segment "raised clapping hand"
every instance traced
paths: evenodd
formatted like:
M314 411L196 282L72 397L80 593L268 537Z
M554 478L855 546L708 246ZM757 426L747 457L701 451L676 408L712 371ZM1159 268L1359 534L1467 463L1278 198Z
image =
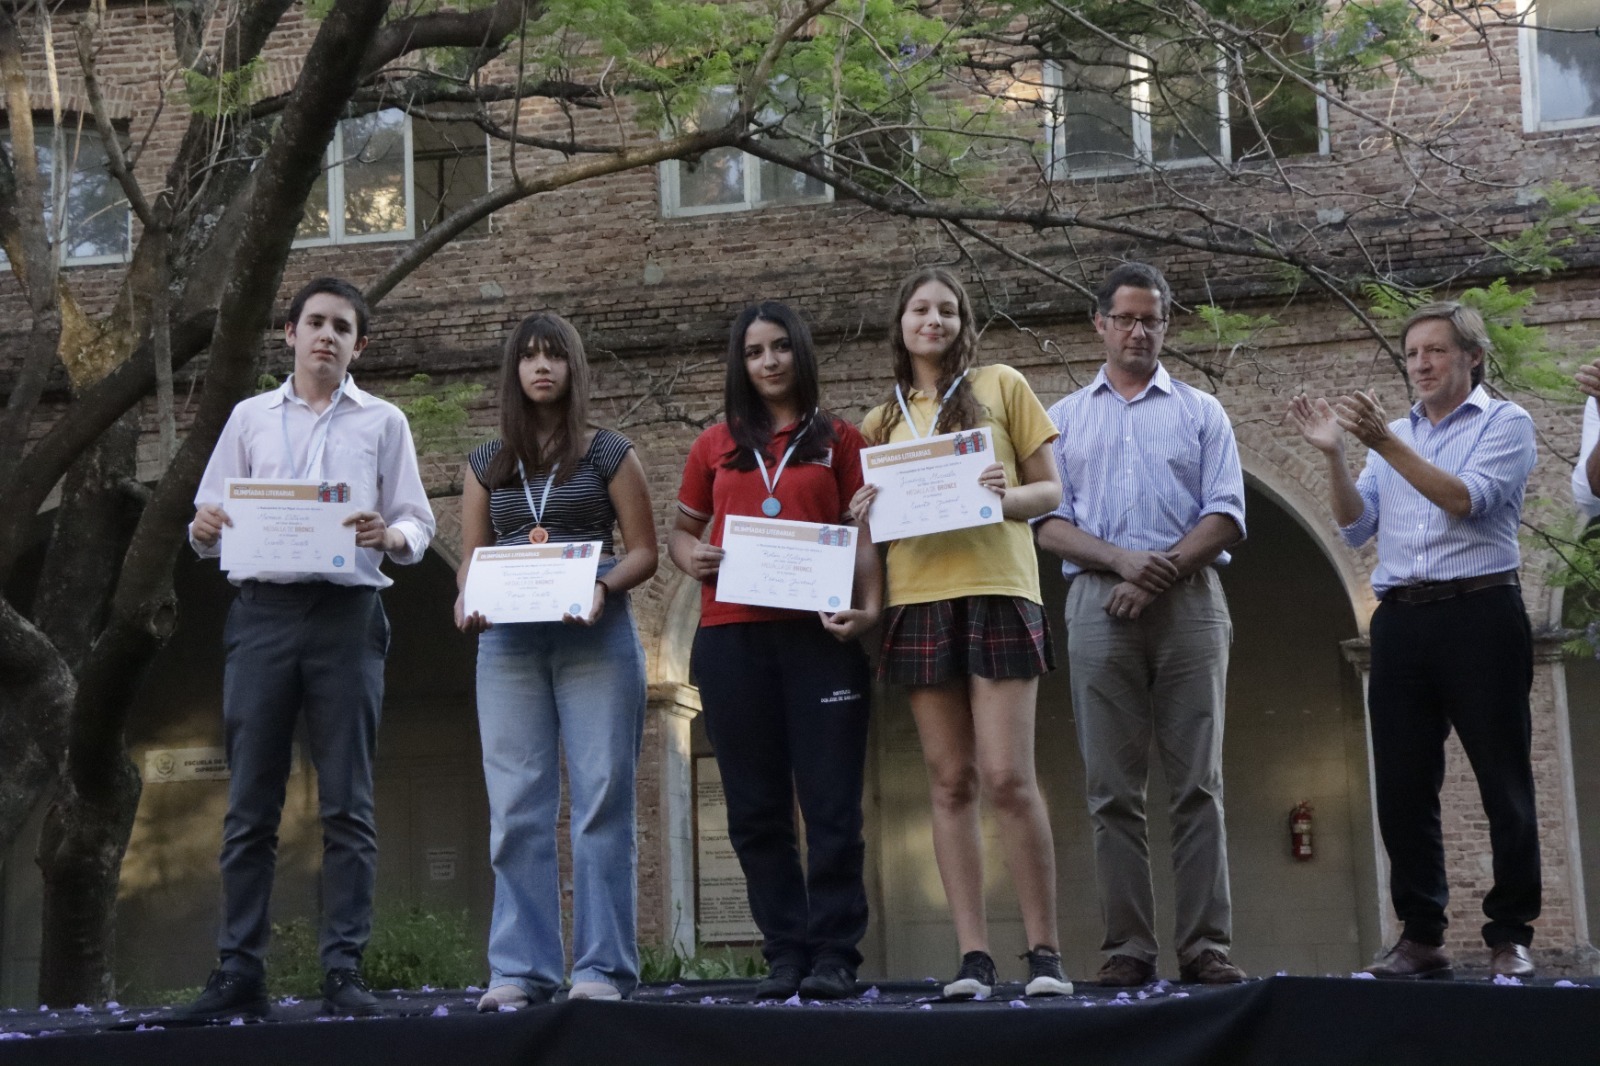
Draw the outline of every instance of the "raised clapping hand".
M1314 401L1302 393L1294 397L1288 410L1288 419L1308 442L1325 454L1335 454L1342 449L1344 431L1331 406L1326 399L1319 398Z
M199 507L191 524L192 537L199 543L209 548L217 542L223 528L232 524L230 518L220 506L209 504Z
M1575 371L1574 382L1578 389L1586 395L1600 400L1600 358L1591 363L1582 365Z
M1390 439L1386 416L1381 405L1370 392L1358 391L1352 395L1338 398L1333 405L1334 415L1340 427L1354 436L1370 448L1376 448Z

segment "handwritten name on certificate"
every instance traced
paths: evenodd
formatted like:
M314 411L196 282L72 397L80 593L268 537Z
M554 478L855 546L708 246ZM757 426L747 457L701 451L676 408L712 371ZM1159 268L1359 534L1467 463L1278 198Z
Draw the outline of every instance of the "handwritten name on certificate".
M475 549L464 592L466 613L478 612L492 623L510 623L560 621L565 614L585 616L592 608L602 542L592 541L482 547Z
M981 428L933 436L914 441L866 448L860 452L865 482L880 489L869 514L869 530L874 543L1001 522L1001 497L978 484L981 472L996 461L989 429Z
M223 507L232 523L221 531L221 569L315 573L353 573L357 551L354 527L341 524L358 509L350 500L346 485L308 480L225 479Z
M716 597L719 601L767 607L834 612L848 608L851 604L857 531L844 525L828 525L763 518L728 516L725 520L722 546L725 553L718 572Z

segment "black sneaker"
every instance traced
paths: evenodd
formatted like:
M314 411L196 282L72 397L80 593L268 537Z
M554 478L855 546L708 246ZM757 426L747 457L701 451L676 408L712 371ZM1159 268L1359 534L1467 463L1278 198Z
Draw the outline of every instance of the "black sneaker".
M966 1000L987 998L997 982L996 967L991 957L986 951L974 951L964 954L960 968L954 980L944 986L943 998L947 1000Z
M217 969L210 974L203 992L192 1002L169 1013L169 1020L180 1022L203 1022L227 1020L235 1017L266 1018L271 1012L263 978Z
M322 987L324 1012L341 1015L369 1015L377 1012L378 1000L371 992L359 972L351 968L335 968L327 972Z
M1033 949L1019 956L1027 961L1030 976L1024 990L1027 997L1069 995L1073 992L1073 984L1064 978L1061 956L1055 949L1042 945L1036 945Z
M767 976L756 985L755 995L758 1000L786 1000L798 993L805 975L803 968L797 964L784 962L773 964Z
M815 999L836 1000L848 998L854 995L856 990L856 973L854 967L838 960L825 960L817 963L810 974L800 983L799 992L802 997Z

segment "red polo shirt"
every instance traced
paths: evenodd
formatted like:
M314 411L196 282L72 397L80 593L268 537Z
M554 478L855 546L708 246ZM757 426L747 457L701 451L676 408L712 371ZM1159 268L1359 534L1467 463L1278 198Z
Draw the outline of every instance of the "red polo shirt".
M721 547L724 520L728 515L760 517L768 491L759 469L733 470L722 465L735 444L725 422L705 430L692 446L685 467L677 504L688 516L710 522L710 544ZM837 417L833 422L835 439L828 454L812 462L790 461L778 483L776 494L782 505L780 519L818 523L836 523L848 520L848 504L863 483L859 451L866 445L858 429ZM702 627L742 622L788 620L809 613L716 601L716 581L714 577L702 583ZM793 424L777 431L765 457L768 474L772 475L788 446L793 428Z

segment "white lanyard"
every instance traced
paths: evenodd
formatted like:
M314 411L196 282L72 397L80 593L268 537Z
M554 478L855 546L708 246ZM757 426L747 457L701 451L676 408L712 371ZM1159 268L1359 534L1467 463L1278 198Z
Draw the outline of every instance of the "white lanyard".
M798 432L794 434L773 475L769 478L763 455L759 449L752 449L757 464L767 490L767 497L762 504L762 513L768 517L776 517L781 513L782 505L776 496L776 488L786 466L796 449L799 443L811 426L811 419L808 419L806 425ZM813 410L812 419L818 413Z
M548 533L542 526L542 516L545 510L559 463L552 464L538 506L534 505L533 498L522 460L518 458L518 468L527 501L535 524L528 534L531 543L543 543L548 540Z
M937 428L938 420L944 404L967 375L965 369L950 385L936 407L927 434L923 434L918 431L909 408L904 398L900 385L897 383L895 391L896 399L906 423L914 439L933 435Z
M283 441L285 460L296 480L311 478L314 471L318 479L322 479L322 463L333 416L344 396L344 388L342 384L334 393L329 407L319 417L313 431L303 471L296 467L288 426L289 408L292 402L286 395L280 405L280 425Z

